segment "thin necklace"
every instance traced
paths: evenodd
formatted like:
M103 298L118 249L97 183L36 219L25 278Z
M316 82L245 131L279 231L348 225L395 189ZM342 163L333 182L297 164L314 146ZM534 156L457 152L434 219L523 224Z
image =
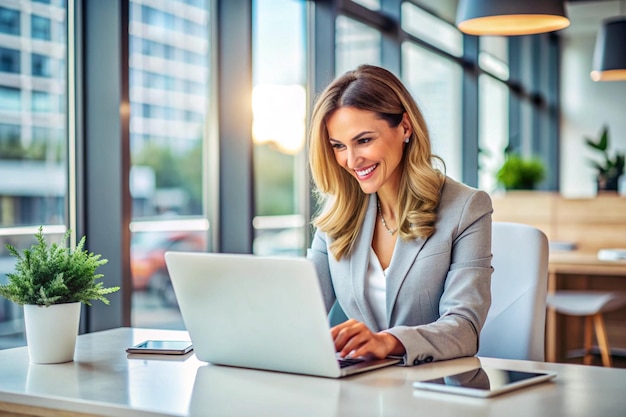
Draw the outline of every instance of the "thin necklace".
M378 213L381 219L383 225L388 233L391 235L395 234L397 232L398 228L390 229L387 224L383 216L381 207L380 202L381 201L377 199L377 203Z

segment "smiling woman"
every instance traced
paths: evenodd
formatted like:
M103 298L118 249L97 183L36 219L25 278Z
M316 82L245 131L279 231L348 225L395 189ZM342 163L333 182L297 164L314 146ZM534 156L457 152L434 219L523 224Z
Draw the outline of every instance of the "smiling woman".
M417 104L396 76L382 67L363 65L337 78L323 91L315 105L311 120L309 159L312 174L323 208L312 223L317 229L308 255L316 266L327 309L338 307L345 312L348 320L330 329L337 350L343 356L401 356L405 366L475 354L478 346L478 337L490 305L491 253L491 200L486 193L459 183L446 176L439 168L443 166L441 159L432 153L428 130Z

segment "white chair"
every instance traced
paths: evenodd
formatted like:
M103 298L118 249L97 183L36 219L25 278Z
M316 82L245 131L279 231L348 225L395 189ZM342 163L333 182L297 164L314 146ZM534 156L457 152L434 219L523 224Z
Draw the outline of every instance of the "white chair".
M585 321L584 330L584 339L583 346L584 352L583 363L588 365L592 364L592 336L594 329L603 366L608 367L612 366L610 351L603 314L612 311L622 308L626 306L626 294L616 291L595 291L573 290L557 290L553 294L549 294L547 302L549 307L562 314L574 316L584 317Z
M548 276L548 261L549 253L547 236L537 228L527 225L503 222L492 222L492 265L494 269L491 282L492 302L486 321L480 335L480 342L478 356L539 361L545 361L545 323Z

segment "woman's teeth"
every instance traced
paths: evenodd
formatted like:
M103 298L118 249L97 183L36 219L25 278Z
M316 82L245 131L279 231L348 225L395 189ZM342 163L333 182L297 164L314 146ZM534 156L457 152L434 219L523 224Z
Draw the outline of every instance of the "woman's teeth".
M367 175L373 171L377 166L377 164L363 170L355 170L355 171L359 177L362 177Z

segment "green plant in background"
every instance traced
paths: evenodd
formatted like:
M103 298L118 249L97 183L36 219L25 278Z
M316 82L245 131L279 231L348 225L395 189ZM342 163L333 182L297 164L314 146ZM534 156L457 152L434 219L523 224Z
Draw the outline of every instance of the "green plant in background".
M104 275L95 273L96 269L109 261L83 249L85 242L85 236L81 239L73 251L65 245L70 235L71 231L65 233L62 246L56 243L48 245L43 237L43 229L40 225L39 231L35 235L38 243L20 253L16 248L10 245L5 245L10 253L17 258L15 272L6 274L9 280L7 285L0 285L0 295L18 304L42 305L47 306L55 304L78 302L91 305L91 300L99 300L109 305L109 301L105 295L118 291L119 287L104 288L103 283L96 281Z
M601 153L602 157L602 161L590 160L590 164L597 170L596 178L598 183L598 190L617 190L620 176L624 174L625 166L625 156L624 152L616 152L612 158L608 153L609 143L609 131L607 126L604 126L599 138L596 140L585 137L585 141L588 146L595 151Z
M546 170L542 161L536 157L528 158L523 158L517 154L507 151L505 155L505 161L497 173L496 178L498 182L507 190L532 190L545 178Z

